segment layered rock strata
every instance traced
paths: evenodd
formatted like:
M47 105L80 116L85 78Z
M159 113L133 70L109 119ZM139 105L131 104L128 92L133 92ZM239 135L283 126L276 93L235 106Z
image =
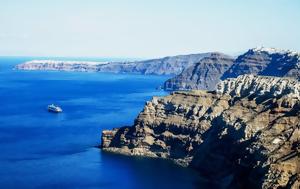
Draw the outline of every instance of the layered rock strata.
M213 90L217 84L221 81L221 77L223 76L224 72L228 70L234 62L233 58L227 55L220 53L214 53L209 57L203 58L200 62L193 65L184 70L183 72L176 76L168 80L164 84L164 90L191 90L200 89Z
M239 56L235 61L231 68L227 71L226 71L222 77L222 79L230 78L234 78L244 74L250 74L270 76L285 77L293 77L300 80L300 53L288 50L281 50L273 48L267 48L259 47L261 48L256 48L248 50L247 52Z
M299 188L300 179L300 83L296 80L288 78L265 77L250 75L244 75L234 79L227 79L219 84L216 91L205 91L175 92L165 97L155 97L145 105L144 109L136 119L133 126L116 129L112 131L102 131L102 150L123 154L165 158L184 166L189 166L198 170L201 175L209 180L219 188Z
M300 80L300 53L287 50L282 50L271 48L262 48L254 48L239 56L234 60L228 56L220 54L219 56L208 58L206 58L186 69L180 74L168 80L164 84L164 88L167 90L182 90L201 89L210 90L215 89L217 83L221 80L229 78L235 78L241 75L248 74L283 77L291 77Z

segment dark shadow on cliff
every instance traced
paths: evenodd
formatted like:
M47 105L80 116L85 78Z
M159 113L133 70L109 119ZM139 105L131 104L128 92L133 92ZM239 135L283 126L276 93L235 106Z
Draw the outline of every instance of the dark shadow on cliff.
M227 125L220 115L212 121L212 126L203 135L204 142L196 149L194 158L191 163L191 166L199 171L201 175L209 180L218 188L225 188L244 189L257 188L261 181L259 180L266 170L256 170L253 168L256 162L259 160L263 161L264 158L258 153L250 154L246 151L246 147L250 145L256 138L255 136L249 140L243 142L237 143L238 140L244 138L244 133L246 125L240 120L237 120L241 126L237 129L230 125ZM248 179L250 175L252 179L254 171L257 179L253 182ZM227 134L221 134L225 132Z

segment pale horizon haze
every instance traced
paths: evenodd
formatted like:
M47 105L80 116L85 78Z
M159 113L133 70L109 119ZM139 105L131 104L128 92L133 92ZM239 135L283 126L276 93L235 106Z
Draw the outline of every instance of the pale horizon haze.
M137 0L111 0L107 1L101 0L47 0L43 1L33 0L18 1L14 0L6 1L0 0L0 56L56 56L89 57L129 57L146 58L183 54L197 53L215 51L234 54L259 46L272 47L300 51L300 0L253 0L249 1L235 0L187 0L183 1L175 0L153 0L149 1Z

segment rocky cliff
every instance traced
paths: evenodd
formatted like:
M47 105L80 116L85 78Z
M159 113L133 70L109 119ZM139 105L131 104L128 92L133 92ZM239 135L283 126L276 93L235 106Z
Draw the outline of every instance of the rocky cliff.
M300 79L300 53L287 50L282 50L271 48L254 48L239 56L234 61L229 57L223 56L210 60L206 58L200 61L200 63L193 65L185 70L180 74L172 78L165 82L164 87L167 90L179 90L202 89L210 90L215 88L218 81L230 78L235 78L240 75L247 74L263 75L267 76L290 77Z
M175 92L165 97L155 97L145 105L144 109L136 119L133 126L111 130L102 131L102 150L130 155L136 155L165 158L170 159L179 164L193 167L198 170L201 175L206 178L219 188L299 188L300 180L300 84L297 80L286 78L267 77L250 75L244 75L234 79L227 79L219 84L216 91L203 91Z
M211 53L198 53L200 54L181 55L175 56L171 56L157 59L153 59L142 61L132 62L128 62L124 64L124 62L105 65L99 68L99 71L104 72L127 73L136 73L150 75L148 74L161 75L176 75L180 73L186 68L198 62L202 59L211 55Z
M183 72L176 76L168 80L164 84L164 90L181 90L202 89L213 90L226 70L227 71L233 63L234 59L227 55L220 53L212 53L211 56L202 59L200 62L193 65L184 70Z
M209 57L211 53L199 53L201 54L180 55L142 61L126 62L92 62L70 61L64 61L42 60L35 60L23 63L16 66L16 69L27 70L48 70L71 71L85 71L102 72L125 73L151 74L160 75L175 75L180 73L186 68L198 62L205 57Z
M273 48L266 48L260 47L262 48L256 48L248 50L247 52L237 58L231 68L227 71L226 71L222 77L222 79L230 78L234 78L240 75L247 74L254 74L261 75L282 77L286 76L293 77L300 80L300 53L295 52L287 50L281 50Z

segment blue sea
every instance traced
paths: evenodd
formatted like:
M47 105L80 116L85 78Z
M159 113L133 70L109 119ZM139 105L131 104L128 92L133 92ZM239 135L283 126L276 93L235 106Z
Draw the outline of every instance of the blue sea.
M103 152L97 147L100 143L101 130L133 124L134 119L143 108L145 102L155 96L162 96L167 94L156 89L169 77L163 76L151 76L99 73L64 72L46 71L26 71L12 70L15 65L35 58L25 57L0 57L0 179L0 188L6 189L13 188L54 188L75 189L80 188L115 189L147 189L162 188L183 189L202 188L199 176L194 170L180 167L166 160L136 157L130 157ZM47 113L46 106L52 103L58 104L63 108L64 112L60 114Z

